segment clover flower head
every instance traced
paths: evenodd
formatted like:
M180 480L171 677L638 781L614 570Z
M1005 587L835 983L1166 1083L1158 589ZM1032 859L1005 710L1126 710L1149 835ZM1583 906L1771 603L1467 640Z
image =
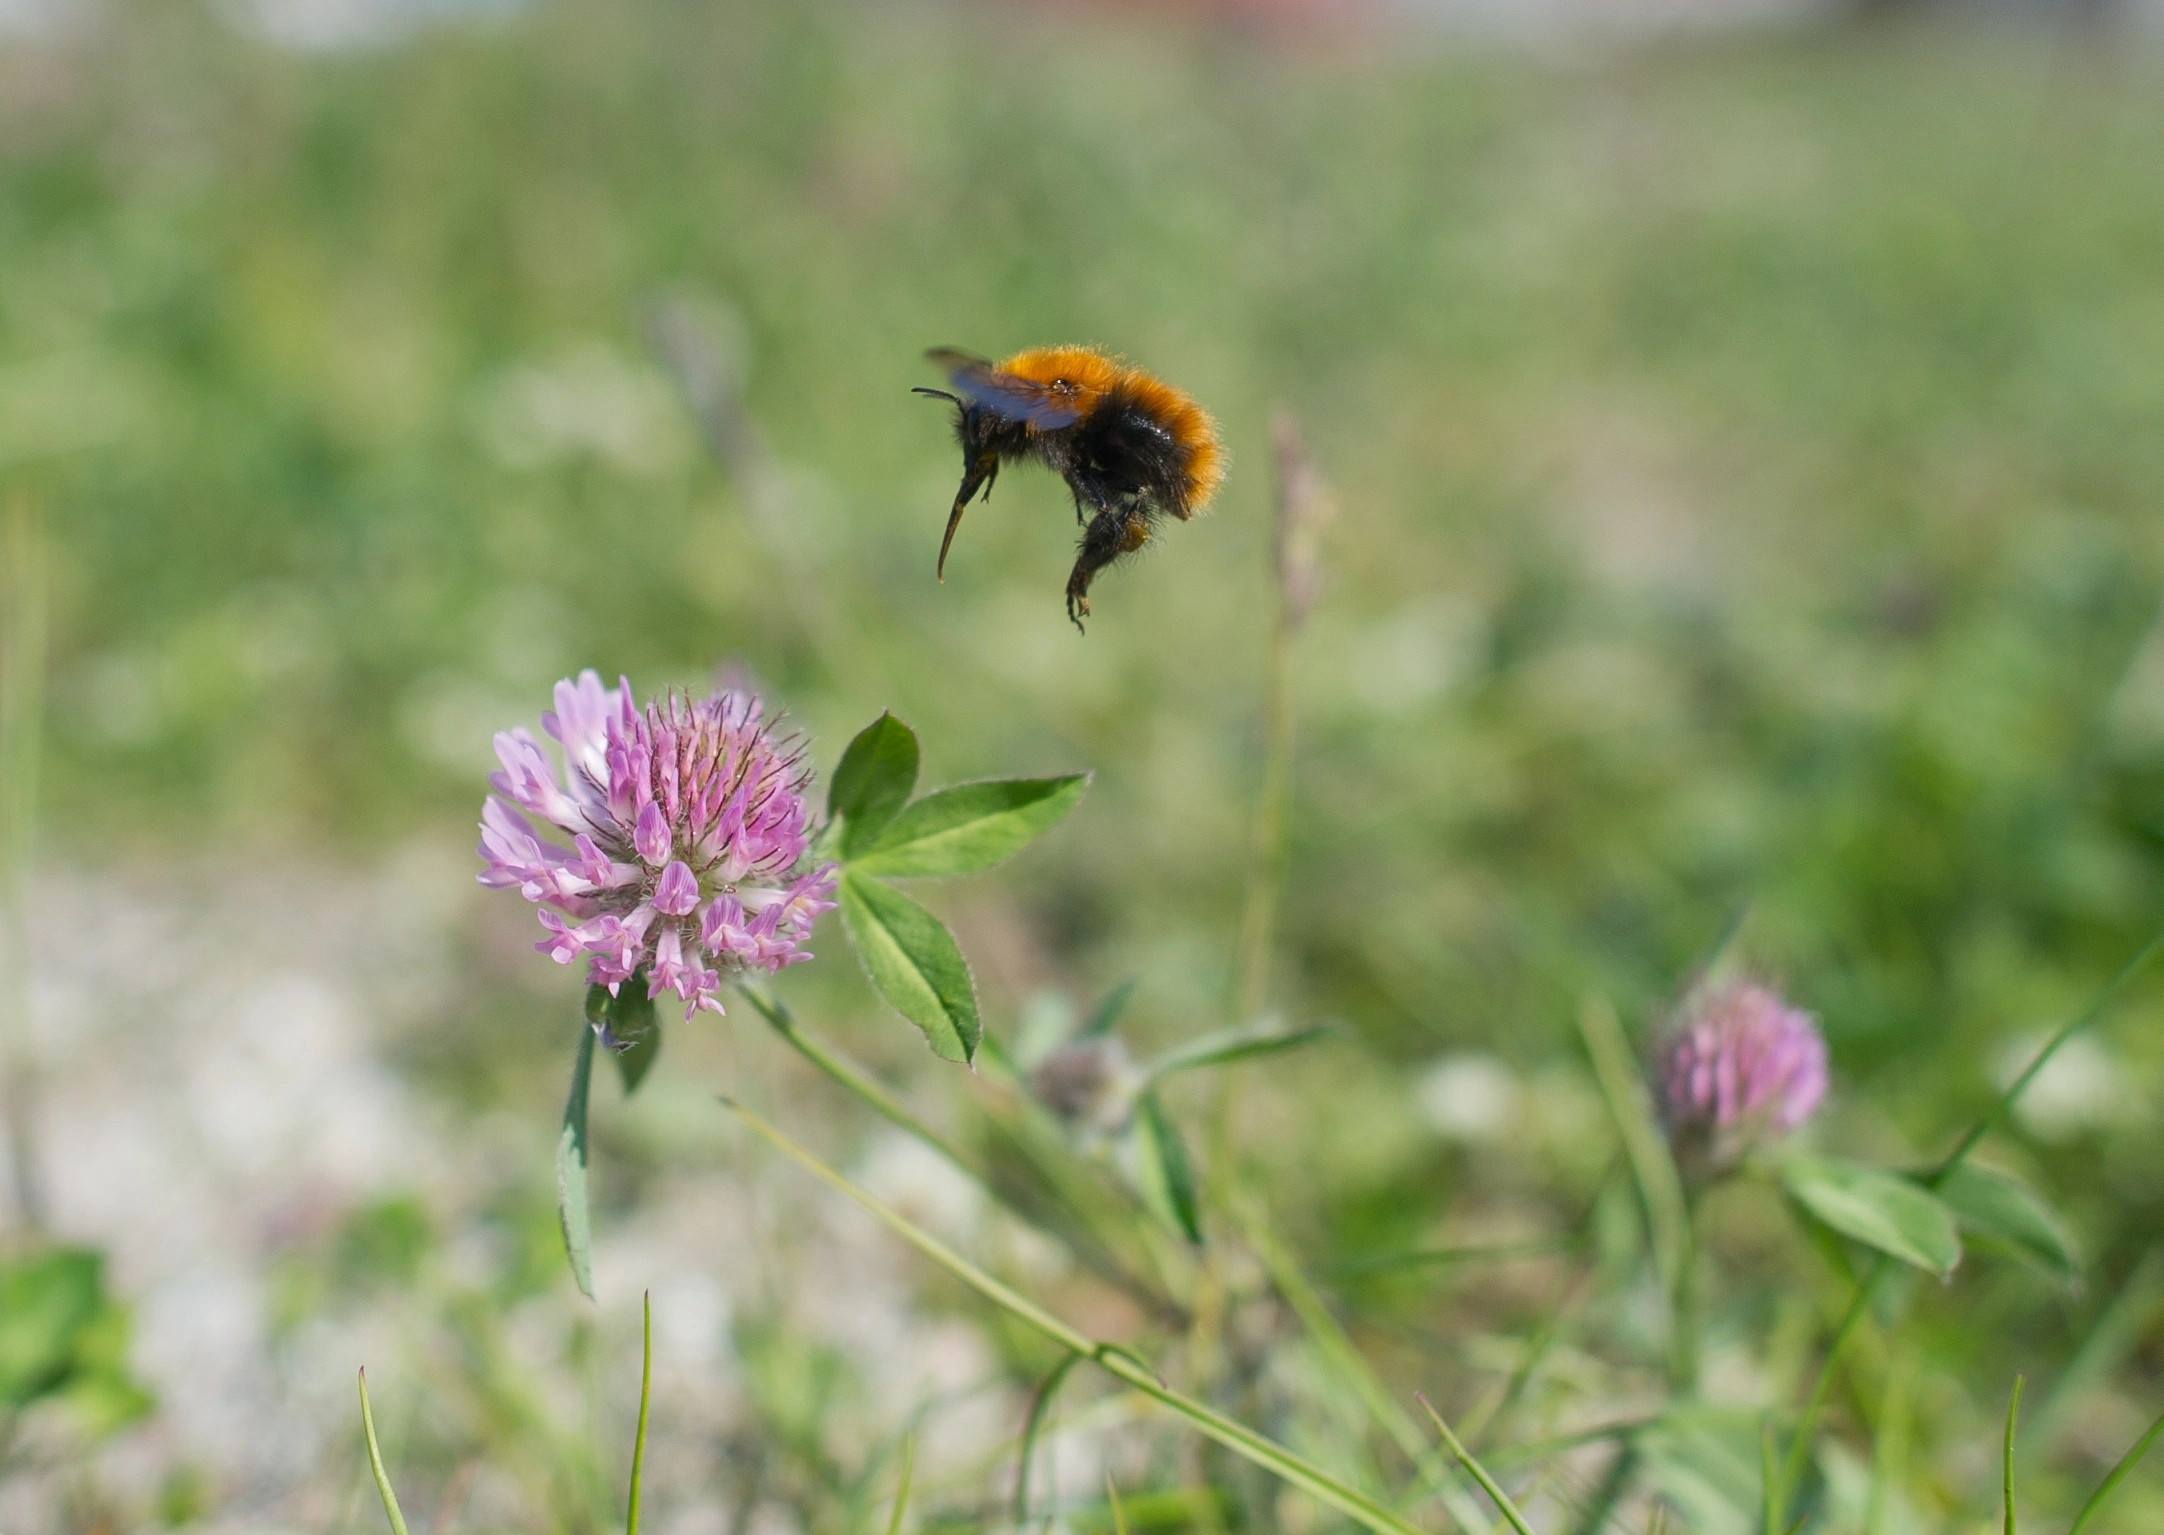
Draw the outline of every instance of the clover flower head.
M1702 989L1687 1000L1658 1061L1658 1097L1670 1138L1685 1165L1704 1172L1732 1165L1753 1147L1797 1129L1817 1110L1829 1086L1828 1052L1813 1015L1789 1005L1777 992L1757 981L1739 979Z
M612 691L591 669L555 685L554 708L540 723L561 749L562 773L529 730L498 732L494 745L503 770L492 775L481 823L482 885L515 889L536 906L547 936L535 947L564 965L584 956L590 981L614 992L641 975L651 995L672 991L686 1004L686 1019L702 1008L722 1011L717 995L725 980L752 969L770 973L810 957L802 947L818 914L833 907L835 866L802 869L809 846L806 792L811 776L792 738L778 738L756 695L727 689L699 702L673 692L639 709L626 679ZM529 815L570 841L545 840Z
M1131 1115L1140 1077L1125 1047L1115 1035L1078 1038L1056 1048L1035 1068L1030 1079L1031 1094L1065 1124L1075 1128L1108 1133L1119 1130Z

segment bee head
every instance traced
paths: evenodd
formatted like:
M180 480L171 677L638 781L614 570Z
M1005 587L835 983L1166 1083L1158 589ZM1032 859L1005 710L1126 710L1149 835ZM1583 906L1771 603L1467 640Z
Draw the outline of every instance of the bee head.
M982 487L988 496L990 483L997 477L999 456L994 434L998 419L982 407L941 390L919 387L911 392L950 401L956 410L955 431L964 455L964 475L952 507L938 559L938 578L943 581L944 564L966 505Z

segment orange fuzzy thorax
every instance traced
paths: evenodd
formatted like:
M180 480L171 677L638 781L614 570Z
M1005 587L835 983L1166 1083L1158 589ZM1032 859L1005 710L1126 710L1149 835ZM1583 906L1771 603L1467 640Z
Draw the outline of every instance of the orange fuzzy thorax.
M1140 409L1162 425L1183 451L1186 503L1178 515L1189 516L1205 507L1221 484L1225 470L1223 450L1214 421L1191 397L1174 387L1093 347L1056 346L1027 349L997 364L998 371L1037 383L1070 398L1079 414L1086 417L1111 393L1123 393Z

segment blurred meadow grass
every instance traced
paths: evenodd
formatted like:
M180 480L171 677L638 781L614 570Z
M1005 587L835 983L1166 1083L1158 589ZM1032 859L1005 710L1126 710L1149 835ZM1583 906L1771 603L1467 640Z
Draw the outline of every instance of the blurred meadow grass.
M1234 1111L1273 1212L1386 1374L1460 1403L1549 1318L1549 1286L1425 1268L1343 1280L1363 1259L1461 1232L1577 1229L1613 1151L1573 1023L1584 994L1612 997L1639 1037L1726 920L1747 905L1742 951L1824 1019L1837 1087L1826 1138L1894 1165L1929 1161L2164 914L2164 52L2107 34L1934 24L1851 25L1544 51L1165 24L1123 11L919 3L542 4L341 52L279 50L211 7L117 0L82 25L0 40L0 474L49 527L52 634L39 858L48 865L378 867L400 849L466 847L494 730L538 714L553 679L590 664L649 689L740 664L788 707L824 771L857 724L890 707L927 742L927 780L1092 768L1092 792L1042 849L973 889L930 896L965 938L995 1037L1138 976L1131 1028L1160 1047L1224 1021L1258 757L1269 590L1270 411L1289 407L1339 498L1324 595L1297 654L1297 768L1273 1003L1345 1023L1351 1042L1240 1076ZM1975 1263L1868 1360L1840 1421L1861 1453L1889 1377L1915 1394L1908 1499L1931 1530L1992 1508L1993 1433L2012 1374L2072 1381L2032 1480L2040 1507L2069 1509L2160 1405L2153 1248L2164 1228L2164 992L2153 980L2058 1065L1990 1153L2060 1201L2090 1261L2085 1291ZM1216 510L1102 583L1086 639L1061 611L1071 511L1056 481L1018 471L966 519L943 587L931 565L958 468L922 349L1106 343L1194 392L1224 424L1235 468ZM397 1066L451 1112L552 1120L578 988L526 956L522 915L450 901L459 979L399 1036ZM1746 1371L1792 1381L1845 1288L1751 1187L1715 1201L1705 1237L1726 1263L1712 1344L1772 1339ZM848 1370L815 1339L745 1328L735 1340L749 1378L770 1381L775 1477L819 1528L878 1516L877 1495L838 1489L819 1425ZM823 928L822 960L789 986L829 1035L950 1109L968 1094L893 1025ZM361 1272L409 1283L429 1218L394 1200L280 1283L296 1318ZM602 1214L632 1210L690 1136L660 1111L626 1124ZM670 1069L723 1089L709 1033L761 1027L736 1014L673 1033ZM535 1234L508 1287L562 1285L532 1188L509 1225ZM672 334L722 382L719 413L687 410ZM1593 1335L1634 1336L1622 1302L1567 1345L1566 1377L1595 1380ZM2098 1530L2154 1528L2164 1481L2130 1485ZM505 1441L532 1426L522 1406L481 1389ZM586 1495L611 1479L568 1460L543 1473Z

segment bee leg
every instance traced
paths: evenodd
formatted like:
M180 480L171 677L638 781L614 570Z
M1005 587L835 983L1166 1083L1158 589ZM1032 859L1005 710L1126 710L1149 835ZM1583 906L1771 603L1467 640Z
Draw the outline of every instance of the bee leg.
M1066 590L1069 618L1081 629L1081 618L1090 614L1087 592L1097 572L1144 545L1150 534L1146 511L1139 502L1102 509L1088 524Z

